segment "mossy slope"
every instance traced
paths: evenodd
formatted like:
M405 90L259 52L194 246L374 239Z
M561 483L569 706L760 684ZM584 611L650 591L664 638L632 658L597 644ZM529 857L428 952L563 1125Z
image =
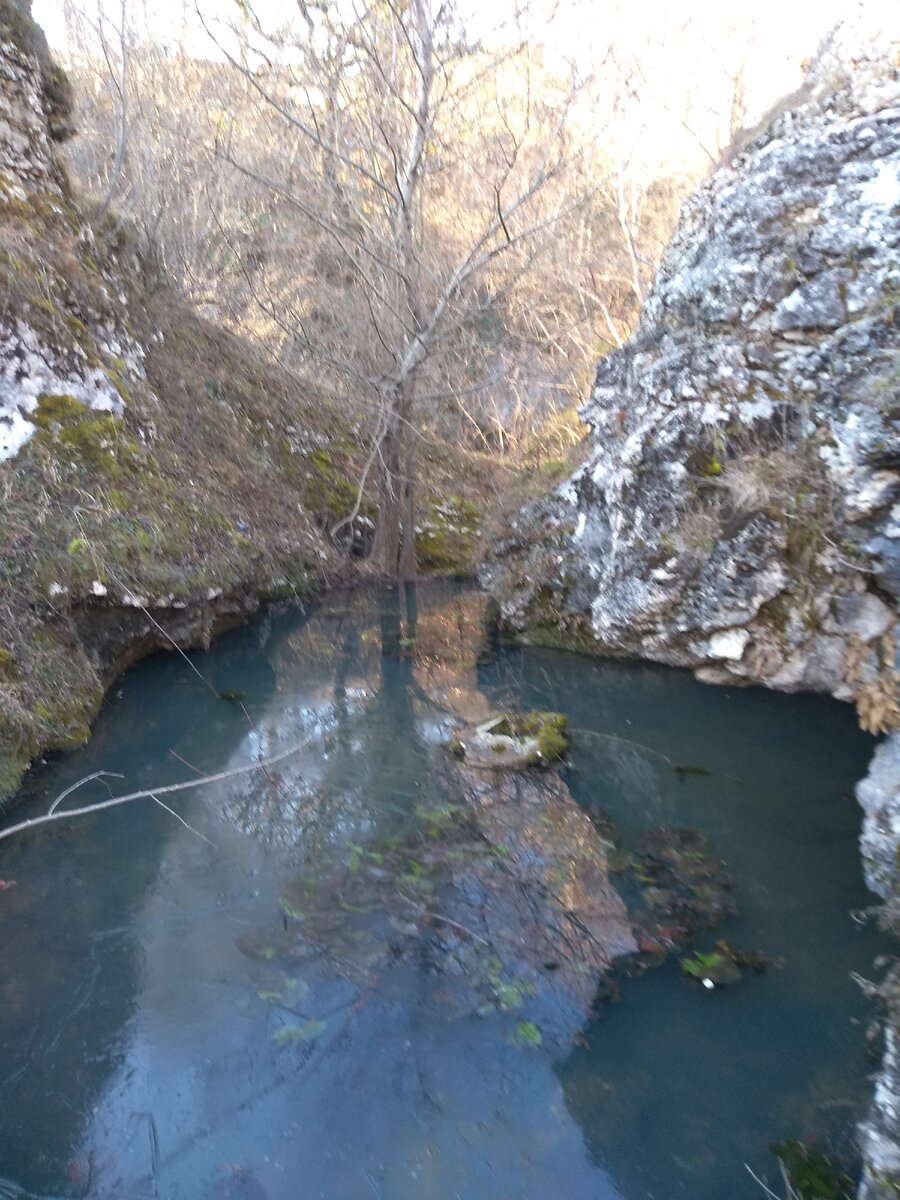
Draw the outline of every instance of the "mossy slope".
M74 198L64 190L0 205L0 284L6 283L7 308L1 332L10 339L25 325L31 344L50 348L55 361L111 382L121 403L99 410L65 391L41 393L27 418L35 431L16 456L0 465L0 801L15 790L28 763L46 749L67 749L85 740L107 684L124 662L172 641L205 641L218 624L250 611L264 598L303 596L344 569L321 532L354 501L360 434L321 397L314 398L245 343L202 320L182 304L111 220L92 229ZM101 635L99 614L113 609Z

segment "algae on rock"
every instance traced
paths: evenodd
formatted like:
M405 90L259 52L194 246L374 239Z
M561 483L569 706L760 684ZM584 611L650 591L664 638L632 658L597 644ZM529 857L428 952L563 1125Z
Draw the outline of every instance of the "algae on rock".
M532 711L523 713L505 713L456 732L450 742L450 749L457 758L465 760L469 766L496 769L511 769L534 765L547 766L564 755L568 747L567 720L563 714L543 711Z

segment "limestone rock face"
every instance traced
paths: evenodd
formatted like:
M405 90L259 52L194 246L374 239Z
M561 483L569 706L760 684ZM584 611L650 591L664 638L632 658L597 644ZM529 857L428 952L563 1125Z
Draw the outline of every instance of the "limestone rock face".
M0 315L0 463L15 456L36 431L32 418L42 395L70 396L90 409L122 415L124 394L136 388L152 406L155 400L145 386L144 349L128 331L126 304L119 282L99 266L92 236L73 204L52 144L67 136L70 101L68 80L50 59L42 32L32 21L28 0L0 0L0 247L0 292L4 298Z
M591 431L588 461L550 500L525 513L485 574L508 623L519 628L562 628L603 652L644 657L700 669L711 681L759 680L784 690L815 689L849 697L883 671L900 588L900 82L895 68L868 65L835 94L784 115L734 163L719 170L687 205L634 338L600 364L593 393L581 412ZM848 642L861 644L847 662Z
M48 123L43 110L40 67L37 60L11 42L4 42L0 70L0 165L7 188L17 183L21 189L38 186L58 191L50 143Z
M200 643L257 609L265 599L305 595L335 556L319 533L333 496L349 491L357 470L344 467L353 433L324 398L299 395L295 380L264 361L252 346L199 318L182 300L122 215L85 202L74 191L54 148L70 129L71 97L67 78L53 63L26 0L0 0L0 595L0 807L15 792L30 761L47 749L68 750L84 741L114 673L153 650Z
M867 777L857 785L856 794L864 813L864 822L861 843L866 880L871 890L883 897L900 893L900 864L897 857L897 848L900 842L900 737L895 731L875 752Z
M586 461L551 497L522 512L483 574L506 624L527 639L686 666L711 683L754 682L785 690L811 689L855 701L867 728L898 727L896 628L900 590L900 63L895 45L885 56L858 61L848 77L830 90L812 87L804 105L783 113L736 160L720 168L686 206L633 339L601 362L592 394L581 411L590 431ZM895 898L900 890L900 732L880 747L858 793L865 814L862 850L868 883L880 895ZM865 1200L895 1195L900 1173L900 1077L894 1035L890 1028L873 1110L862 1131Z
M877 749L866 777L855 788L864 815L860 842L867 885L894 907L900 894L900 740L900 733L894 731ZM859 1192L860 1200L886 1200L897 1193L897 1183L900 1178L900 1060L897 1048L897 1012L890 1010L884 1023L882 1061L875 1082L874 1100L869 1115L859 1130L863 1161L863 1175ZM895 1007L889 1000L889 1010Z

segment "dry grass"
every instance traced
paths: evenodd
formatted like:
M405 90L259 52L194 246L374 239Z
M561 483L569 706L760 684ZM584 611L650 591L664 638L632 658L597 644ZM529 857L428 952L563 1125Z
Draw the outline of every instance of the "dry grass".
M808 469L795 447L767 451L754 450L728 460L719 482L726 502L731 513L737 516L749 516L759 512L783 513L789 501L801 488Z
M688 508L680 514L677 527L672 536L673 548L678 554L699 562L707 558L721 535L722 522L719 506L708 502L699 502L696 506Z
M900 676L896 668L896 654L893 633L888 633L881 638L875 652L863 643L857 635L851 635L844 656L845 680L854 692L860 728L878 736L900 727Z

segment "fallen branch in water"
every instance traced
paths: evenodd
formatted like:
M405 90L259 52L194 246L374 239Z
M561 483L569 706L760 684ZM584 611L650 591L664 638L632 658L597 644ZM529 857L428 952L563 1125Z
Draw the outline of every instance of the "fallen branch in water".
M482 944L490 948L492 944L486 939L467 927L453 920L441 913L430 911L420 902L414 900L404 893L397 891L398 896L409 905L417 910L421 915L451 927Z
M57 807L60 800L79 785L74 785L54 801L46 815L25 820L0 831L0 841L18 833L54 822L91 814L142 799L152 799L159 803L158 796L180 792L261 770L265 772L270 767L297 753L308 745L311 739L307 739L274 756L225 771L176 784L142 790L102 801L76 809L58 811ZM101 773L96 773L91 778L95 778Z
M95 779L102 778L114 778L123 779L126 777L119 773L108 772L100 770L84 777L63 791L54 801L49 810L49 815L52 815L58 808L60 804L66 797L85 784Z
M569 732L582 736L589 736L620 743L642 751L661 759L674 769L678 769L674 759L646 744L615 734L581 728L573 727Z

